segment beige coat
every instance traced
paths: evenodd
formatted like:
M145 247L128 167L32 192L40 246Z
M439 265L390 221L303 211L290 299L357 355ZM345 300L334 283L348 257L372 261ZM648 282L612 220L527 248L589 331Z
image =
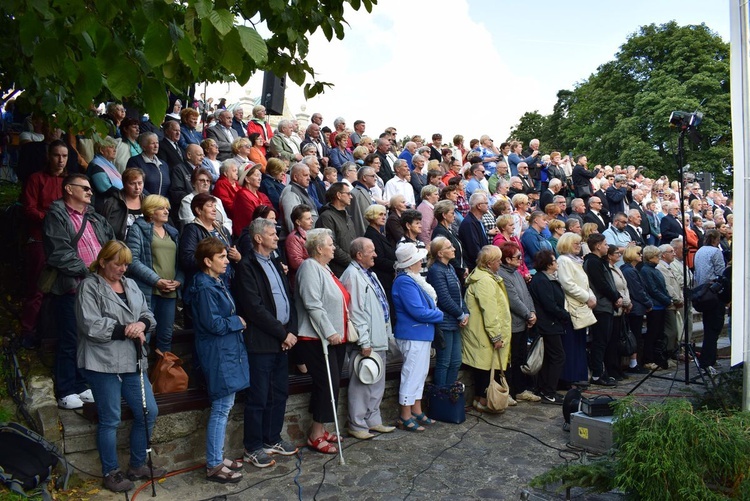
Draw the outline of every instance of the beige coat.
M462 328L462 362L477 369L490 370L493 356L495 357L495 368L506 369L510 352L511 326L511 317L508 298L504 283L502 278L485 269L475 268L466 281L467 290L465 295L465 299L469 312L469 321L466 327ZM499 350L494 350L492 338L501 338L505 345Z
M581 329L592 325L596 323L596 319L591 308L586 303L590 297L594 296L593 291L590 289L588 277L582 266L567 255L561 255L558 259L558 278L565 294L565 308L570 314L574 329Z

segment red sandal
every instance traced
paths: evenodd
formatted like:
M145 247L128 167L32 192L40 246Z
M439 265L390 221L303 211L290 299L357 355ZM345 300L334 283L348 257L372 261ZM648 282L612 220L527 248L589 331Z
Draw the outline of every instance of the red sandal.
M342 442L344 441L343 437L339 437L336 435L327 431L325 431L323 436L324 436L326 441L333 443Z
M308 438L307 443L308 447L318 452L326 454L335 454L339 451L336 447L327 440L325 435L323 435L314 440Z

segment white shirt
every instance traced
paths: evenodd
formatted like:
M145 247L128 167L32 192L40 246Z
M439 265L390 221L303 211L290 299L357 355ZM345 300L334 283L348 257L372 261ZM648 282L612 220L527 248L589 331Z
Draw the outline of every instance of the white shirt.
M414 190L409 181L398 177L394 177L385 184L384 196L386 200L390 200L394 195L399 194L403 195L407 204L412 208L415 208L415 199Z

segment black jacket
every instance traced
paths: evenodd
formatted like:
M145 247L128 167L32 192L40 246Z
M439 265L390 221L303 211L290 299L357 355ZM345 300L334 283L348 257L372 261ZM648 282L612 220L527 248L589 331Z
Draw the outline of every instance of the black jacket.
M489 244L488 238L482 226L482 222L475 217L473 213L469 212L459 226L459 238L462 244L464 253L464 257L467 268L473 270L476 265L476 260L482 247Z
M607 228L609 224L609 221L605 214L603 214L600 210L600 214L604 220L603 223L589 208L584 215L583 219L584 223L593 223L597 224L598 230L599 233L603 233Z
M647 215L638 202L632 201L628 205L629 209L634 209L639 211L641 216L641 225L642 233L644 240L651 234L651 227L648 220Z
M449 262L454 268L457 275L463 284L465 270L467 271L463 256L463 248L461 242L452 231L441 224L439 222L432 232L431 238L433 239L439 236L447 238L451 243L455 249L455 257Z
M374 265L372 269L381 283L388 297L390 298L391 289L395 276L394 264L396 263L395 246L382 234L373 227L368 225L364 233L364 237L370 239L373 243L377 256L374 261Z
M327 228L331 230L333 234L333 240L335 245L334 256L330 262L329 266L336 276L340 277L348 266L351 261L350 250L351 243L356 237L353 221L346 210L339 210L330 204L326 204L321 209L315 228Z
M277 320L275 303L270 283L266 274L257 259L254 252L245 253L236 268L236 278L232 284L238 315L248 320L247 327L244 332L245 342L249 353L280 353L281 345L286 338L288 333L297 334L297 317L293 294L291 293L289 283L278 259L271 259L281 279L284 291L289 302L290 316L286 327Z
M580 164L576 164L573 169L572 174L572 181L575 187L575 196L586 199L592 195L590 180L599 172L599 168L592 171L588 170ZM588 193L584 193L585 187L588 186Z
M673 216L668 214L662 218L660 223L661 237L661 244L670 244L672 240L682 235L682 227L677 219Z
M614 314L614 305L621 297L616 288L613 277L608 265L605 261L606 258L601 258L592 252L584 257L583 267L589 279L589 284L597 299L597 304L594 309L595 312Z
M532 279L529 285L529 290L532 297L537 318L535 326L538 333L542 335L561 335L565 333L565 326L571 322L571 316L565 308L565 295L558 280L551 280L545 272L537 272Z

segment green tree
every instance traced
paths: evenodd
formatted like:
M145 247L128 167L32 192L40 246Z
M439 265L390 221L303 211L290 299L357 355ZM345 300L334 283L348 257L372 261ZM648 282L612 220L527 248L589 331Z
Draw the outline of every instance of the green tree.
M287 75L295 84L302 85L308 97L322 92L329 83L316 81L314 69L306 62L309 35L320 28L328 40L344 38L344 9L346 5L357 11L363 6L369 13L378 0L6 0L0 6L0 90L6 99L16 91L23 90L23 98L31 109L47 115L55 114L60 126L86 130L97 124L90 110L92 103L115 99L127 101L156 117L163 115L167 107L167 89L180 93L196 82L219 82L234 81L244 85L255 71L270 70L279 75ZM265 25L272 35L265 40L255 27Z
M726 180L722 173L732 162L729 80L729 45L704 25L678 26L675 22L659 25L643 26L622 45L614 60L601 65L597 71L571 91L560 91L553 113L545 118L546 132L550 144L558 148L587 154L591 162L599 163L644 165L653 176L666 174L672 178L676 178L677 131L669 125L670 112L677 110L700 111L705 115L699 129L703 139L697 146L686 140L686 160L694 171L717 173L719 181Z
M544 141L546 134L548 117L541 115L536 109L532 112L527 112L522 115L518 123L512 128L508 137L508 141L515 140L523 141L524 145L528 145L529 141L535 138L539 139L542 144L546 144Z

